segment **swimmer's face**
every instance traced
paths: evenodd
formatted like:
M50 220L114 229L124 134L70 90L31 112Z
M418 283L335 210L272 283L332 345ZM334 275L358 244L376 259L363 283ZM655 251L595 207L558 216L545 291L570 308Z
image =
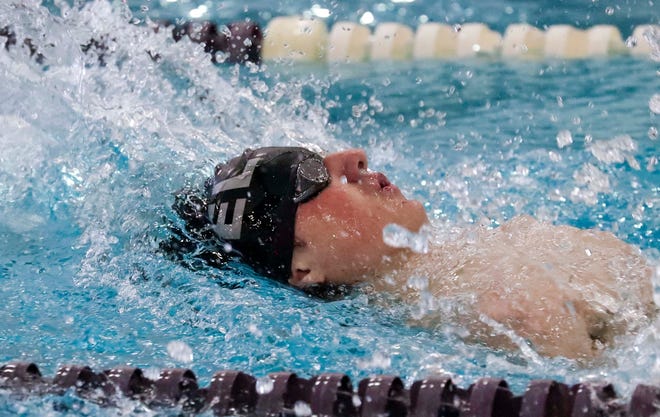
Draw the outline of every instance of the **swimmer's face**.
M368 170L366 154L361 150L349 150L328 155L323 161L331 177L330 185L310 201L300 204L297 210L295 229L295 243L292 264L292 276L289 282L296 287L322 283L349 284L361 282L385 269L392 258L400 255L402 250L388 246L383 242L382 231L387 224L395 223L415 232L429 220L420 202L406 199L398 188L382 174Z

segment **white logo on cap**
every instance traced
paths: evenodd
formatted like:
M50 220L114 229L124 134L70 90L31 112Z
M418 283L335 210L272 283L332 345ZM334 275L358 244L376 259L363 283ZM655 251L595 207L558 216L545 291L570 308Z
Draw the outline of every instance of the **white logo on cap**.
M213 227L214 232L222 239L235 240L240 238L241 234L242 221L247 199L245 196L234 200L229 200L214 204L209 205L208 210L209 219L215 219L215 213L216 207L218 211L217 219ZM212 197L223 191L239 189L245 189L247 195L255 167L262 158L255 158L248 160L242 173L238 175L219 182L214 185L212 191ZM230 223L228 217L229 212L233 212ZM233 206L233 210L229 209Z

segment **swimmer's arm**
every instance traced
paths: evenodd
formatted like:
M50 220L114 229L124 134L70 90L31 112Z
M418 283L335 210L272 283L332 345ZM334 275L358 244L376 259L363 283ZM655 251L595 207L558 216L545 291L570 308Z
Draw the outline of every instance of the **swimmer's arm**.
M533 290L529 292L516 291L503 297L501 293L489 292L482 294L479 298L478 309L490 319L513 331L520 338L525 340L540 354L547 356L561 356L571 359L588 359L597 355L599 351L599 345L590 333L590 326L589 319L575 310L574 306L560 299L557 292L553 292L542 294ZM491 330L497 332L496 328Z

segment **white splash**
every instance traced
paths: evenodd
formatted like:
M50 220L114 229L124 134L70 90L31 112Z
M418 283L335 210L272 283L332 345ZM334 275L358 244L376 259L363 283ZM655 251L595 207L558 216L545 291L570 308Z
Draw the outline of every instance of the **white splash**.
M184 342L180 341L173 341L167 344L167 349L168 355L173 359L177 361L185 363L189 363L193 361L193 352L191 347Z
M311 408L309 404L303 401L297 401L294 405L294 414L298 417L304 417L311 416L312 412Z
M562 130L557 134L556 138L557 144L560 149L572 144L573 140L571 132L568 130Z
M261 377L263 378L258 378L256 381L256 385L255 387L258 394L262 395L270 393L273 390L274 386L274 381L272 378L268 377Z
M660 94L656 93L650 98L649 103L649 108L652 112L656 114L660 114Z
M608 140L593 141L588 147L590 153L601 162L610 164L615 163L622 163L633 158L633 154L637 151L637 143L628 135L620 135Z
M400 225L394 223L390 223L383 228L383 242L389 246L397 248L407 248L416 253L428 253L429 247L429 240L430 234L427 226L423 226L418 233L413 232Z
M575 202L583 202L589 205L597 205L599 193L608 193L611 191L609 179L608 175L592 164L584 164L581 169L575 172L573 176L576 186L571 192L570 199Z

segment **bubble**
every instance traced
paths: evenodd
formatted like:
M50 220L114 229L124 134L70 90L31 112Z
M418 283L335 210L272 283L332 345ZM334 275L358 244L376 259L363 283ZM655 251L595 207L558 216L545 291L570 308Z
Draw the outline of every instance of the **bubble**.
M557 144L560 149L573 143L572 135L570 131L568 130L562 130L556 135Z
M652 112L656 114L660 114L660 94L655 94L650 98L649 103L649 107Z
M605 9L605 13L610 16L614 14L614 8L610 6Z
M173 359L177 361L185 363L189 363L193 361L193 352L191 348L185 342L179 341L173 341L167 344L167 349L168 355Z
M654 140L656 140L658 137L658 131L656 127L652 126L651 126L648 131L648 135L649 139Z

